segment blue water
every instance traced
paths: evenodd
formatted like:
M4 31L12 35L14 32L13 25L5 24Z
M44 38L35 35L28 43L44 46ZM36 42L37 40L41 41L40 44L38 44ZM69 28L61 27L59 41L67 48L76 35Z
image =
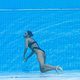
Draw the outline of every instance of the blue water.
M63 66L61 67L65 70L80 70L80 11L78 10L74 11L76 10L57 10L47 11L49 10L44 11L42 10L36 11L38 10L28 11L17 11L13 10L15 11L1 11L0 14L0 72L24 72L35 71L39 71L39 67L38 62L36 58L36 55L32 56L31 59L28 60L28 62L23 63L23 58L24 44L24 40L23 35L25 31L30 30L33 32L34 36L33 36L36 41L37 41L40 46L46 53L47 58L46 61L47 64L50 64L55 66L58 65ZM26 56L31 52L29 48L28 53Z

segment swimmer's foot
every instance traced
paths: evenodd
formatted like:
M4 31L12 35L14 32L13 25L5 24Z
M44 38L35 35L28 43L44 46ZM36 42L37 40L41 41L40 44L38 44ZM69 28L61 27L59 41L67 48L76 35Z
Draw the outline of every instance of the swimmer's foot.
M59 69L62 73L63 71L64 70L60 67L58 66L56 67L56 71L57 73Z

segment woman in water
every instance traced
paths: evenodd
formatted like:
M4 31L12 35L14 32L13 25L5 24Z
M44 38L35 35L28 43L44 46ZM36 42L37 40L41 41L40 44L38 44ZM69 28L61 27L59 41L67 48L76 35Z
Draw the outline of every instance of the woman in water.
M25 44L24 55L23 54L24 61L26 61L35 53L36 53L38 61L40 66L40 70L41 72L45 72L53 70L57 70L55 71L59 70L62 70L62 68L58 66L53 66L46 64L45 65L46 56L44 51L39 47L37 43L32 37L33 35L31 31L27 31L24 35L25 40ZM31 54L26 58L25 59L25 55L27 51L28 47L32 50Z

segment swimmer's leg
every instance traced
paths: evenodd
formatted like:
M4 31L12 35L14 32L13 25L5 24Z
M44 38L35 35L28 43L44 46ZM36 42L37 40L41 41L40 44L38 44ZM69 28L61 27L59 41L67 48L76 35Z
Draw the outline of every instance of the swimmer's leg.
M61 70L61 68L57 66L53 66L51 65L45 64L45 60L46 58L45 53L38 53L37 57L40 65L40 70L41 72L45 72L53 70Z
M44 73L45 72L49 71L57 69L55 68L57 67L53 67L49 65L44 64L43 66L40 66L40 71Z
M62 68L58 66L54 66L46 64L44 64L44 65L40 67L41 72L45 72L53 70L57 70L55 71L59 70L62 70Z

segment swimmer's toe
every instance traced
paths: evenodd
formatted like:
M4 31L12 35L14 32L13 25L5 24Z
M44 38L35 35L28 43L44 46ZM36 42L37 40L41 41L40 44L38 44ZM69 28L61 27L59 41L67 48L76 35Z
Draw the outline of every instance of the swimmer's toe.
M62 67L59 67L59 70L62 71L63 71Z
M57 72L59 70L62 71L64 70L59 66L57 66L56 69Z

